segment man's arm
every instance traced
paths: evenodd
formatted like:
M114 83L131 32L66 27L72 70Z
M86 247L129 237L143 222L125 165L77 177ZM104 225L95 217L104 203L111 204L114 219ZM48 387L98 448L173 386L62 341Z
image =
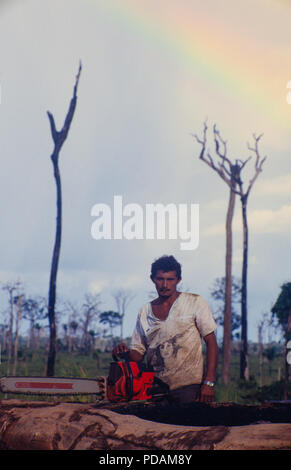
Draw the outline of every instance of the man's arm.
M215 381L216 370L218 361L218 348L215 334L214 332L204 337L206 345L206 373L204 381L208 381L213 382ZM214 397L214 387L208 385L202 384L200 398L201 401L208 402L213 401Z
M120 343L113 349L112 353L117 356L125 352L128 354L130 360L134 362L140 362L143 360L144 356L144 355L135 350L131 349L129 349L127 345L124 343Z

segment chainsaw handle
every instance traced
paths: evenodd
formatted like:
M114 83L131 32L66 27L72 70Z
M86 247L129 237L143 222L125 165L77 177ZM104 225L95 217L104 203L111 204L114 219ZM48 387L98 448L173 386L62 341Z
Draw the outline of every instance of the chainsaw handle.
M124 361L129 362L129 356L127 352L123 352L119 354L120 358L126 360ZM118 362L118 356L116 354L112 353L112 357L114 361Z
M133 375L130 363L129 356L127 352L121 352L123 353L119 353L120 358L124 360L126 364L128 372L129 388L129 395L128 400L132 400L131 399L133 395ZM118 357L113 353L112 352L112 357L114 361L118 362Z

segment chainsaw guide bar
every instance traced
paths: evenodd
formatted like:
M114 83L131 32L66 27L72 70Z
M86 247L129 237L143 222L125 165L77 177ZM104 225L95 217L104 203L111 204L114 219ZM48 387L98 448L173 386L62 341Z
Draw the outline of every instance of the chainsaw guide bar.
M106 377L99 377L96 379L74 378L62 377L32 377L20 376L16 377L12 376L0 377L0 390L4 393L26 394L41 395L96 395L101 399L105 398L106 392Z
M124 361L118 361L115 355L110 365L108 377L100 376L95 379L60 377L42 377L10 376L0 377L0 391L4 393L38 395L49 395L53 396L62 395L95 395L98 402L106 400L117 403L124 401L148 400L154 397L157 398L168 393L169 387L155 376L154 372L144 364L135 362L129 360L128 355L124 352L123 357Z

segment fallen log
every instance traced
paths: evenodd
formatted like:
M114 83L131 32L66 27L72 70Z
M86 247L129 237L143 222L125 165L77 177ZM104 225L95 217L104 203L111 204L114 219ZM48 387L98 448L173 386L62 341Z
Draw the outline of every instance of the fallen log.
M286 416L286 409L273 405L262 407L257 414L259 422L232 426L230 417L233 409L234 417L240 409L242 420L245 416L247 408L229 404L215 404L209 405L193 404L186 409L162 408L154 404L149 405L132 403L120 406L102 407L90 404L71 403L35 402L16 400L2 400L0 404L0 448L8 450L141 450L145 451L166 450L276 450L291 449L291 431L290 406ZM206 426L190 425L188 420L186 425L152 420L157 414L168 416L168 421L174 422L185 412L188 417L192 414L192 422L199 421L204 414ZM209 425L211 415L213 415L215 424ZM265 416L272 421L261 421ZM223 409L227 418L223 422ZM278 412L275 417L274 409Z

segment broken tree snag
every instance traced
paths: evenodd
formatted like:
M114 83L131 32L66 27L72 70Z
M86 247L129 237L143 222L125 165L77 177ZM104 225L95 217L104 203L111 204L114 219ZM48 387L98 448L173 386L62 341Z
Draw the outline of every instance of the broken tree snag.
M231 336L232 334L232 249L233 245L232 238L232 224L235 206L237 179L239 172L239 167L237 161L233 162L227 155L227 141L223 140L215 124L213 127L213 134L215 149L215 157L213 157L207 147L207 133L208 127L206 121L204 124L203 139L200 138L196 135L192 135L201 146L201 151L199 156L200 160L204 161L210 168L216 172L229 187L229 198L226 221L226 245L225 268L225 280L223 338L223 358L222 379L224 384L229 384L230 379Z
M235 194L240 197L242 208L243 234L243 253L242 276L241 301L241 347L240 370L240 379L249 380L248 357L247 316L248 318L247 301L248 244L247 202L250 192L257 178L262 171L264 163L267 157L261 158L258 147L259 142L263 134L257 136L253 133L254 145L252 148L248 143L248 149L255 154L254 174L249 183L246 192L243 187L242 171L251 158L251 156L245 160L237 159L231 161L227 156L227 141L223 140L215 124L213 127L213 131L216 159L207 149L207 133L208 127L205 121L204 126L203 137L199 138L196 134L192 135L201 146L199 157L204 162L217 173L230 188L230 193L226 226L226 254L225 287L224 326L223 341L223 363L222 378L224 384L228 384L230 380L230 353L231 343L232 293L231 289L232 269L231 265L232 261L232 222L234 210L235 198Z
M80 63L74 87L73 96L71 99L69 107L65 121L61 130L57 131L53 115L49 111L47 112L50 123L51 132L54 144L54 148L51 156L56 184L57 210L55 240L52 259L50 276L48 302L48 307L49 329L50 333L46 375L49 376L54 376L56 348L56 334L55 313L56 291L56 283L61 244L62 224L62 201L61 178L58 164L59 158L59 153L67 137L74 114L77 102L77 90L82 67Z
M207 426L183 425L156 422L141 418L137 416L138 410L135 406L135 415L131 414L131 404L124 405L123 412L127 411L127 415L116 411L118 407L113 410L96 405L71 403L25 402L18 400L5 400L0 403L0 441L2 449L17 450L141 450L149 451L164 450L227 450L264 450L291 449L291 423L281 422L261 422L247 425L231 426L221 423ZM210 417L218 411L221 419L225 413L227 423L232 415L232 404L225 407L218 404L198 406L192 405L192 419L194 423L197 415ZM279 408L272 407L265 414L263 406L258 412L252 407L253 418L274 415ZM169 417L172 412L172 420L181 415L180 408L163 410ZM149 408L150 413L155 414L158 408L154 406L141 404L140 410ZM239 407L234 411L237 416L243 412L247 412L247 407ZM191 407L185 410L189 420Z

